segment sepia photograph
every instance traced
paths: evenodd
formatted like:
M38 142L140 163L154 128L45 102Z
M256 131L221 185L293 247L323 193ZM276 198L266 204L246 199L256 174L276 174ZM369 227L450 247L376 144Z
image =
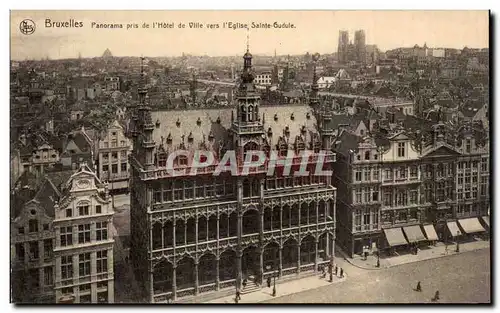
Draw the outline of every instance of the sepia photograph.
M490 203L493 195L490 135L490 11L468 10L324 10L200 11L132 10L10 10L9 138L10 142L10 303L20 304L492 304Z

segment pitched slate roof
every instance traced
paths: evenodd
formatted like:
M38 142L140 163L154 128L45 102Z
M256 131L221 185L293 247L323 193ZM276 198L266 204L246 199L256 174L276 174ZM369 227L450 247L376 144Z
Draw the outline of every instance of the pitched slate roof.
M204 145L211 150L218 151L222 142L226 142L229 137L229 131L231 123L232 108L223 108L221 109L187 110L181 111L151 111L152 120L156 127L153 132L153 139L158 146L163 144L163 149L168 153L180 147L183 142L186 150L200 149ZM305 104L297 105L261 106L258 114L265 117L263 130L273 149L281 136L290 144L294 143L297 136L301 136L307 145L317 133L316 121L311 108ZM283 136L286 127L288 127L289 135L287 139ZM272 132L272 137L267 137L269 127ZM166 141L171 138L171 145Z
M307 148L318 133L316 121L311 108L307 105L285 105L283 106L277 106L261 107L260 112L265 114L265 121L264 129L266 132L266 137L269 127L273 131L269 143L272 149L278 144L279 137L283 137L289 144L293 145L297 136L302 137ZM287 127L290 134L288 137L284 136L284 132ZM302 132L304 126L305 133Z

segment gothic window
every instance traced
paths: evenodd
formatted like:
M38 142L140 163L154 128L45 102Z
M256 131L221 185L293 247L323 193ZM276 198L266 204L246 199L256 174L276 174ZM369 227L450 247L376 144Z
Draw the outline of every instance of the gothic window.
M253 106L249 106L248 109L248 120L249 122L253 122L254 118L254 112L253 108L254 110Z
M244 104L240 106L241 111L240 115L241 113L241 120L242 122L246 122L247 120L247 114L246 109Z

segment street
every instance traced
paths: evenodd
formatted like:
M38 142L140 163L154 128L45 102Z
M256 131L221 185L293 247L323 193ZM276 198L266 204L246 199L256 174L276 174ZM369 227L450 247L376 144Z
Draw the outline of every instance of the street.
M490 252L487 248L482 250L467 252L461 254L397 266L382 270L366 270L357 268L339 259L340 266L344 268L348 276L345 282L318 288L270 300L265 303L430 303L436 291L439 290L440 296L439 303L490 303L491 299L490 292ZM421 281L422 292L413 291L418 281Z

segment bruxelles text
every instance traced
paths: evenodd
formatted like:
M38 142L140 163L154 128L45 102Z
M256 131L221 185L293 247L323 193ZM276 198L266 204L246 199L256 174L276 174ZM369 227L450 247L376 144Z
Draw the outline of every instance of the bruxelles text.
M274 176L276 168L280 168L280 174L283 176L307 176L311 175L320 176L332 176L332 171L323 169L328 151L320 151L316 153L306 150L297 154L292 150L288 150L286 155L280 155L275 151L270 151L268 157L264 151L256 150L244 151L244 158L238 160L237 153L233 150L227 150L219 161L211 151L198 150L194 151L180 150L176 150L169 154L165 166L170 175L175 176L197 175L199 169L216 166L212 174L216 176L226 172L231 172L231 176L244 176L253 173L258 169L260 170L265 169L267 176ZM314 159L310 158L314 155Z

